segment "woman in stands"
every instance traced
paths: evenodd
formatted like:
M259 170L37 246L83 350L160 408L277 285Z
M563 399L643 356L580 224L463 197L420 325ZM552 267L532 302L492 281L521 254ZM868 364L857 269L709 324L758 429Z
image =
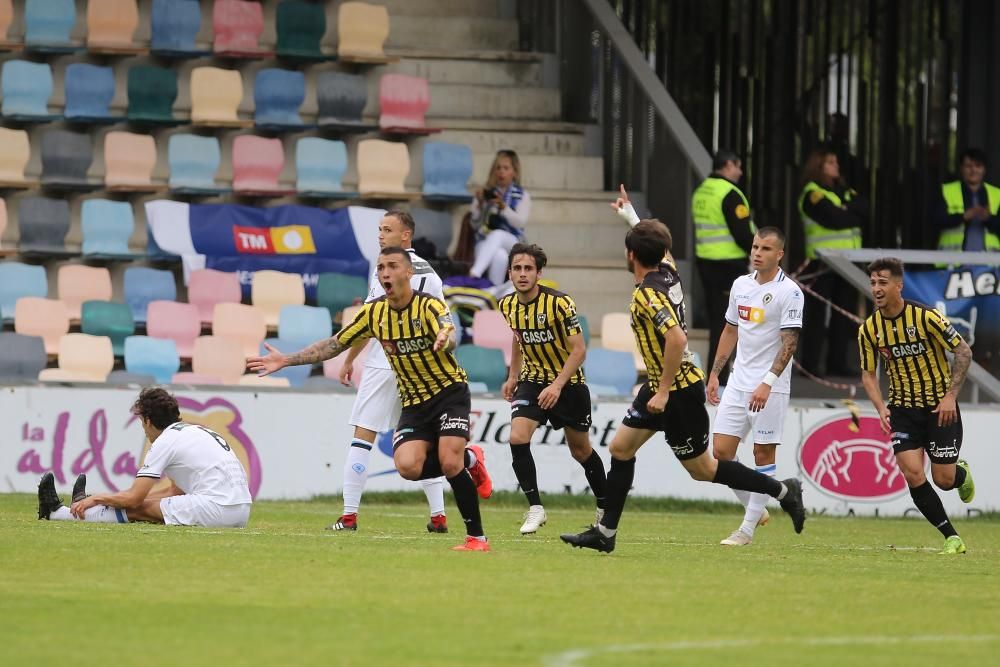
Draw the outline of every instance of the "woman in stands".
M476 232L475 261L470 270L470 276L486 278L496 286L507 281L508 253L512 247L524 237L524 231L530 214L531 196L520 186L520 161L514 150L499 150L493 162L485 188L477 190L471 206L471 223Z

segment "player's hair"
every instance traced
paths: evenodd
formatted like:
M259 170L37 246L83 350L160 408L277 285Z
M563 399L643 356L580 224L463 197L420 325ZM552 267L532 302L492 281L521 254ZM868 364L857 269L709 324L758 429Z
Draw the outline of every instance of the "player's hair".
M892 277L897 278L902 278L904 271L904 265L902 261L894 257L883 257L875 260L869 264L868 269L869 275L885 270L889 272Z
M541 247L535 244L517 243L512 248L508 257L508 270L510 270L515 256L524 254L533 257L537 271L541 271L547 264L547 255Z
M162 388L156 387L147 387L142 390L131 409L132 414L148 421L156 428L161 430L174 423L180 421L179 405L175 397Z
M959 165L966 159L968 159L985 167L988 167L988 157L985 151L976 147L968 147L959 155Z
M723 168L727 162L740 162L740 158L734 151L727 149L721 149L713 156L712 163L712 169L715 173Z
M519 184L521 177L521 169L519 157L514 150L506 149L502 149L497 152L493 161L491 164L489 174L485 186L486 189L492 189L496 187L496 181L494 173L499 159L505 157L510 160L514 173L513 182Z
M393 217L400 221L401 224L411 232L415 232L415 223L414 219L410 213L401 209L395 208L387 211L384 215L384 217Z
M659 265L665 255L672 248L672 237L670 231L663 223L656 219L643 219L626 234L625 243L626 249L634 253L636 259L644 267L655 267Z
M401 255L404 259L406 264L412 265L412 262L409 253L403 248L399 246L389 246L380 251L380 256L397 255Z
M761 238L770 237L774 237L778 239L782 249L784 249L786 241L786 235L780 228L773 226L764 226L757 230L756 235Z

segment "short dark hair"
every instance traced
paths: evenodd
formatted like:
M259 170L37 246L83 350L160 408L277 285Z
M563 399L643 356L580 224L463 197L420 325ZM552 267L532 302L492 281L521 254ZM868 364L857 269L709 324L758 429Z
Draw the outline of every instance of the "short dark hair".
M975 147L968 147L959 155L959 165L966 159L973 161L986 167L988 166L988 157L986 152L982 149Z
M672 238L669 230L663 223L656 219L643 219L627 233L625 241L626 248L633 253L640 264L645 267L655 267L659 265L665 255L672 248Z
M765 226L757 229L756 235L762 238L767 237L773 237L777 238L781 245L782 249L785 247L786 239L786 235L780 228L773 226Z
M403 256L406 264L412 265L412 261L409 252L405 249L399 246L390 246L380 250L380 256L397 255Z
M733 151L728 149L721 149L713 156L712 163L712 170L717 171L723 168L727 162L740 162L741 158Z
M883 271L888 271L890 275L896 278L902 278L904 273L904 265L902 261L894 257L883 257L875 260L869 264L868 269L869 275Z
M400 221L409 231L414 232L415 230L415 221L410 212L397 208L387 210L383 217L394 217Z
M517 243L512 248L508 257L508 271L512 266L513 260L516 255L524 254L533 257L535 264L537 270L541 271L547 265L547 255L541 247L535 244Z
M179 405L175 397L162 388L156 387L147 387L142 390L131 409L132 414L146 420L156 428L162 430L174 423L180 421Z

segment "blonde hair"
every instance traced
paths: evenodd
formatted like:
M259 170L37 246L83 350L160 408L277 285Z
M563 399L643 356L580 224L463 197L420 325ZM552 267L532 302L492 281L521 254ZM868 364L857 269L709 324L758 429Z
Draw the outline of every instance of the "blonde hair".
M496 188L495 170L500 159L505 157L510 160L514 173L513 183L520 184L521 170L519 158L515 151L507 149L503 149L498 151L490 167L489 175L485 185L486 189Z

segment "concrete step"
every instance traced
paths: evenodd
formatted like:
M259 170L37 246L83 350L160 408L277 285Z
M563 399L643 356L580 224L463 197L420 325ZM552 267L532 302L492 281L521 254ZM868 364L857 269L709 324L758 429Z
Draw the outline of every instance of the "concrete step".
M474 60L418 58L407 58L396 63L377 68L373 75L376 79L383 73L401 73L425 78L432 84L464 84L502 86L535 87L542 84L541 63L533 61L513 60L478 61Z
M390 16L457 17L497 18L500 14L500 8L497 0L367 0L371 4L387 6Z
M603 181L603 159L599 157L527 154L519 156L521 161L522 181L527 189L567 189L590 188L600 191ZM494 153L473 155L474 168L473 173L475 178L486 178L480 174L487 174L494 158Z
M513 19L487 18L471 18L460 16L418 16L394 15L390 13L390 32L386 45L386 50L426 48L430 45L444 46L456 50L514 50L518 48L518 28L517 21Z
M545 249L550 261L554 263L561 258L578 263L600 260L602 264L616 262L624 268L624 229L613 221L584 223L580 222L570 227L561 222L553 222L537 213L537 209L533 205L531 218L526 229L527 240Z
M557 89L527 87L514 87L460 84L452 83L446 84L430 84L430 105L427 115L427 125L437 127L453 127L449 119L475 119L486 129L493 129L492 119L558 121L561 115L561 96ZM378 77L368 77L368 101L363 112L363 116L377 119L380 111ZM305 104L302 110L307 113L312 110ZM515 129L519 123L513 123Z
M576 302L579 312L587 318L592 335L599 334L600 322L604 314L612 312L627 312L630 299L634 288L632 275L625 269L624 259L616 266L594 263L588 266L568 266L560 263L559 258L550 258L550 266L545 269L544 276L559 283L559 289L569 294Z
M540 193L539 197L533 190L532 195L532 216L550 223L560 225L565 229L571 225L597 223L614 227L622 237L628 228L627 224L613 212L608 204L612 200L580 199L560 194L548 193Z
M443 141L468 145L474 153L492 154L501 149L515 150L518 154L535 154L569 156L579 156L584 154L583 135L570 133L539 133L499 132L472 130L449 130L428 137L416 139L409 142L411 154L421 155L425 143L429 141Z

